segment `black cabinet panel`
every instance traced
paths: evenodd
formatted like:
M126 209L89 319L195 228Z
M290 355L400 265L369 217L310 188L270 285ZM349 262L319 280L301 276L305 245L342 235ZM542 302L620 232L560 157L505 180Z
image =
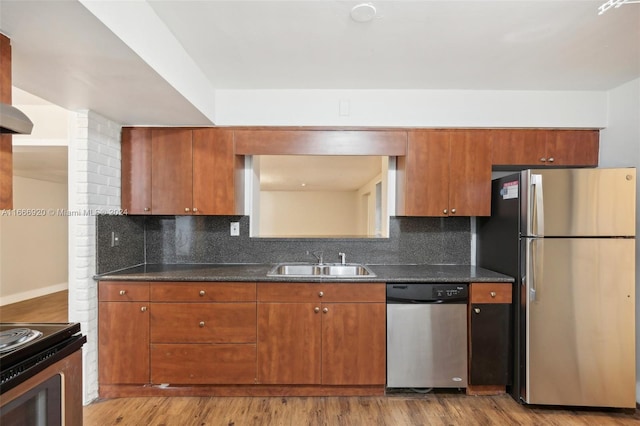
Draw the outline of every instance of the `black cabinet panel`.
M510 314L511 304L472 304L470 311L470 327L469 360L470 364L469 383L473 385L508 385L510 376Z

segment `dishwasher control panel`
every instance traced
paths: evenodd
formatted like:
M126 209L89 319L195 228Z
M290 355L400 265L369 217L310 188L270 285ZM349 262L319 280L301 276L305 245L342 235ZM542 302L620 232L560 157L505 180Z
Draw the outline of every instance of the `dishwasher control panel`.
M432 298L443 300L448 299L454 299L467 298L467 291L468 287L465 285L450 285L438 286L436 285L432 287Z
M465 283L387 283L387 303L466 303L468 296L468 285Z

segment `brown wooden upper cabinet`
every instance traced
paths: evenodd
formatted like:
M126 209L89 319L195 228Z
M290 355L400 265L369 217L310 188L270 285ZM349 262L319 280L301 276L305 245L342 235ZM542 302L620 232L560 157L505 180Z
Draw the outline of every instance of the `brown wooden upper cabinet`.
M599 150L599 130L565 130L543 129L506 129L493 131L493 157L492 164L499 166L506 165L529 166L578 166L597 167Z
M403 216L490 216L491 168L491 134L489 130L414 130L409 132L406 157L397 157L397 215Z
M122 208L127 210L129 214L182 215L200 214L205 215L228 215L241 214L243 209L243 181L242 177L243 157L235 156L232 130L211 128L194 129L180 128L122 128Z

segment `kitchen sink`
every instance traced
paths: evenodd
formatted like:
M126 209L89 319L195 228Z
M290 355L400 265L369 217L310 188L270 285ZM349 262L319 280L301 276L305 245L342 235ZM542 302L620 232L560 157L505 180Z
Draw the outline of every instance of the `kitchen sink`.
M355 277L375 277L376 275L368 268L361 264L325 264L283 263L276 266L266 275L270 277L314 277L323 278L340 277L344 278Z

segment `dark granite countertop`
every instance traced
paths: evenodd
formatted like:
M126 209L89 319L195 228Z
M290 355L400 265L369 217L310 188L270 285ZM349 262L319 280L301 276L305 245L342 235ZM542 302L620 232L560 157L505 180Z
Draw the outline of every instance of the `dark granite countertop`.
M284 282L420 282L428 283L433 282L500 282L513 283L515 278L472 265L366 265L370 270L375 273L376 277L364 276L355 278L273 277L268 277L267 273L276 265L272 264L170 264L166 265L154 264L146 264L114 272L94 276L96 280L149 281L211 281Z

